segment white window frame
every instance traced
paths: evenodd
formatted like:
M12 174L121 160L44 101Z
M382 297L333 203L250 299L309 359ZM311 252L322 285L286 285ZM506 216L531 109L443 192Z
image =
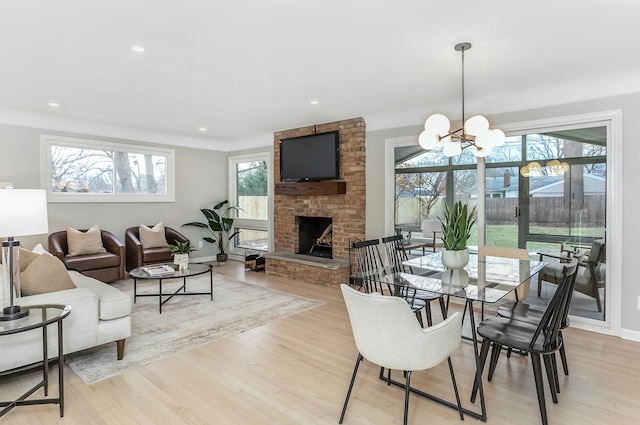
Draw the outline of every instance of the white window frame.
M61 203L70 202L78 203L93 202L175 202L175 151L171 149L110 142L53 135L42 134L40 138L41 142L41 187L46 190L48 201ZM118 193L99 194L95 193L68 193L52 192L51 187L51 145L94 150L116 150L123 152L162 156L166 158L166 164L167 192L163 194L152 194L130 193L126 194Z
M262 230L268 232L268 251L273 252L273 201L274 185L272 176L273 174L273 152L261 152L255 153L228 157L228 163L229 199L237 199L237 178L236 171L238 163L266 161L267 167L268 216L268 220L262 220L234 218L234 227L256 230ZM236 247L230 244L229 254L243 255L247 249Z

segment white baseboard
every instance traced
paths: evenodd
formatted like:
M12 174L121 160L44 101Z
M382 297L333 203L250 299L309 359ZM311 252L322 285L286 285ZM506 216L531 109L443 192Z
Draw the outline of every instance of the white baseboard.
M621 337L624 339L633 341L638 342L640 342L640 331L629 330L627 329L622 329L621 333Z

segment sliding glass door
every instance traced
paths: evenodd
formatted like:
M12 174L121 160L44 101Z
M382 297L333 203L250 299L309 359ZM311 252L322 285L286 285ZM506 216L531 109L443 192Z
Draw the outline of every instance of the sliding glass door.
M526 248L535 259L539 252L578 256L582 262L588 260L592 242L605 238L607 194L607 146L608 124L603 122L548 130L538 130L510 136L502 147L497 148L485 160L485 243L489 245ZM401 231L419 231L421 219L442 216L444 204L460 200L472 206L477 204L477 160L465 151L457 157L447 158L439 151L424 151L418 146L395 147L395 227ZM603 258L594 270L598 275L595 289L586 294L577 290L573 298L571 314L601 321L606 320L606 309L598 306L594 295L597 291L601 306L606 306L606 265ZM556 287L551 283L540 280L540 295L532 288L530 300L544 305ZM581 280L590 279L586 266L581 269ZM473 231L469 245L477 244L476 235Z

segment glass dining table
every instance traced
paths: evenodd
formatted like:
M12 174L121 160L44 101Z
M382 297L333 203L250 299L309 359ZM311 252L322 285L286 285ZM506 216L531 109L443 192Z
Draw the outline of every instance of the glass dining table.
M368 276L362 276L366 285L368 280L379 286L386 285L393 294L401 293L410 296L412 290L417 289L464 299L469 316L476 367L476 379L479 384L480 412L462 408L465 414L483 421L487 419L485 398L483 389L473 306L474 302L491 303L497 302L535 275L545 266L545 262L534 260L521 260L501 257L483 256L473 253L469 257L469 263L461 270L446 269L441 260L441 251L412 259L406 260L401 268L389 268L382 269ZM411 388L413 392L457 409L457 405L434 397L419 390Z

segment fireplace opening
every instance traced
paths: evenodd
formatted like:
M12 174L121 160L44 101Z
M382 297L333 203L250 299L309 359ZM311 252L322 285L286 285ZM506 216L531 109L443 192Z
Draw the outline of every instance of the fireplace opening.
M332 259L332 219L325 217L305 217L299 216L295 218L298 225L298 254L307 255Z

